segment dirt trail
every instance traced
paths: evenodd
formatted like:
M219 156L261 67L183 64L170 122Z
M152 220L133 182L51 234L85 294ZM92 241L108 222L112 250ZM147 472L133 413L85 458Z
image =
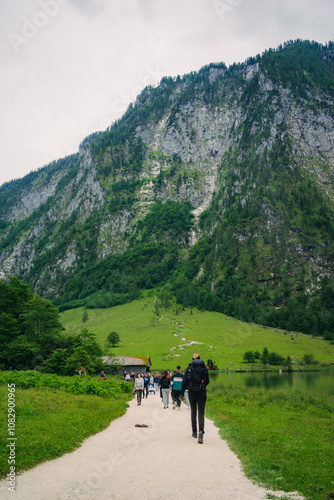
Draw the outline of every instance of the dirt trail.
M7 500L60 500L98 500L102 499L131 500L142 498L146 500L181 499L189 498L193 499L208 498L212 500L263 500L267 498L266 493L273 493L252 483L243 474L239 460L230 450L225 441L221 439L213 422L206 418L204 444L200 444L191 436L190 413L184 403L181 410L164 409L160 397L156 395L149 395L138 408L135 400L131 401L126 414L111 423L107 429L86 440L79 449L58 459L44 463L18 476L16 480L16 495L8 491L6 481L0 481L0 500ZM289 498L296 500L301 497L290 493ZM144 424L149 427L136 427L135 424Z

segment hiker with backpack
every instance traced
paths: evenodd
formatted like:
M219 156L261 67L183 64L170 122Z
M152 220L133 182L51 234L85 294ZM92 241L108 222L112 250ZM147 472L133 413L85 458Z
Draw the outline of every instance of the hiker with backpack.
M183 379L183 374L181 371L181 367L177 365L176 370L170 377L171 392L173 403L172 408L174 409L177 407L179 411L181 408L181 402L180 398L181 390Z
M209 383L209 373L203 360L201 360L198 353L194 353L192 359L192 363L189 364L184 375L181 390L180 399L183 399L186 388L189 388L189 398L191 410L191 415L192 435L194 438L198 438L198 443L203 443L204 425L204 415L205 405L207 397L206 392L206 387ZM198 435L197 432L197 419L198 421Z

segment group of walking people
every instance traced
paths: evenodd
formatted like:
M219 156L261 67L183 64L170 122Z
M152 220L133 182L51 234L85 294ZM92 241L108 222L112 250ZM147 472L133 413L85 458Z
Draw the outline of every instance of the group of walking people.
M172 402L172 408L181 410L181 402L185 397L187 406L191 411L191 416L192 436L198 439L198 443L203 443L204 427L204 414L206 399L206 387L209 383L209 369L201 359L198 353L193 353L192 360L183 374L180 366L177 366L175 372L171 373L165 370L160 377L160 373L142 375L138 373L134 381L134 392L137 396L137 405L140 406L143 398L151 392L157 394L159 392L165 409L169 408L169 397L171 394Z
M147 399L149 393L151 392L155 393L154 384L154 375L149 373L143 374L138 373L136 377L134 379L134 391L137 395L137 406L141 405L142 399L146 396Z

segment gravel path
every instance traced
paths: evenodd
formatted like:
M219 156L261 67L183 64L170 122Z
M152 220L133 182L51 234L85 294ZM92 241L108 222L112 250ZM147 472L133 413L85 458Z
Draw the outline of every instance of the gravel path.
M189 498L193 499L206 498L213 500L264 500L270 492L254 484L245 477L241 469L240 461L219 436L218 429L207 418L203 445L191 436L190 413L184 403L181 410L164 409L160 397L156 395L149 395L138 408L135 400L131 401L125 415L112 422L107 429L86 440L79 449L58 459L44 463L16 477L16 493L7 491L7 484L4 480L0 482L0 500L98 500L102 499L131 500L142 498L146 500L181 499ZM297 494L289 494L290 499L301 500ZM144 424L149 427L135 427Z

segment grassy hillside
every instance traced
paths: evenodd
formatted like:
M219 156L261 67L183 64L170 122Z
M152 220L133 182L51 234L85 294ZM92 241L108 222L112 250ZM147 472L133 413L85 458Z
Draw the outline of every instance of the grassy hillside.
M315 360L325 364L334 363L334 346L327 342L304 335L270 328L243 322L216 312L203 311L172 305L168 308L159 308L159 316L154 309L154 295L150 294L141 299L109 309L96 309L88 310L88 320L82 324L83 308L65 311L61 315L61 321L67 330L77 332L84 327L95 333L103 345L110 331L115 331L120 335L121 343L113 349L116 355L150 355L153 369L173 368L179 363L183 368L190 362L192 353L198 350L205 361L210 358L218 365L219 369L247 369L251 366L243 361L243 354L249 350L262 352L264 347L285 357L289 356L297 362L306 354L312 353Z

